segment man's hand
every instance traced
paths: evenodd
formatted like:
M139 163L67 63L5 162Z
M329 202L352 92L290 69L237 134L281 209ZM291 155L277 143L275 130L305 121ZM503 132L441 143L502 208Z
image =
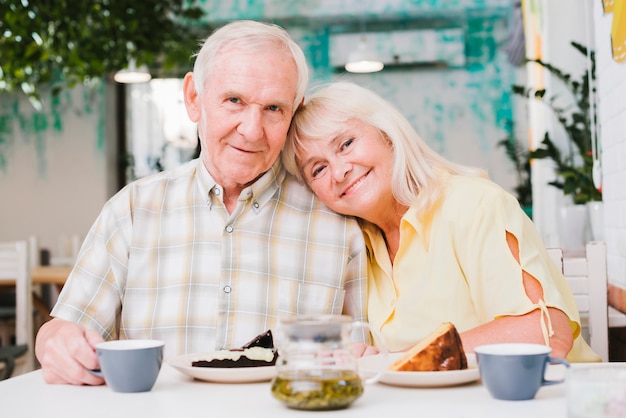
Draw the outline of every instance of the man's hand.
M91 374L89 370L100 368L95 349L97 343L104 341L101 335L95 331L86 329L78 324L60 319L54 318L43 325L37 334L35 348L36 355L41 365L44 379L47 383L58 384L89 385L100 385L104 383L104 379Z

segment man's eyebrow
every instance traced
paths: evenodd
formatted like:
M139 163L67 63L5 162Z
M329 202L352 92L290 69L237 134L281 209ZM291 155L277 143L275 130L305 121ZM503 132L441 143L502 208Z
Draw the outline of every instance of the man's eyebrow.
M242 96L241 95L235 91L231 90L226 90L221 93L221 96L225 98L238 97Z
M273 106L277 106L282 109L287 109L294 104L290 101L284 101L278 100L276 101L271 101L264 105L264 107ZM239 92L232 90L229 90L222 92L222 98L237 98L245 100L245 98Z

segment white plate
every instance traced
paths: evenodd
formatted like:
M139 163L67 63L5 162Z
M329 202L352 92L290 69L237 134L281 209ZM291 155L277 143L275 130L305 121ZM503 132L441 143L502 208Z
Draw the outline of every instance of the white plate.
M226 383L244 383L268 381L272 379L276 374L276 370L275 366L246 367L228 368L195 367L191 365L193 361L210 358L211 353L194 353L173 357L166 362L179 371L194 378L206 381Z
M476 361L475 354L467 354L468 369L463 370L422 372L398 371L384 371L379 378L379 382L391 385L413 387L439 387L460 385L478 380L480 376ZM363 357L358 360L358 365L360 373L365 377L369 378L375 375L380 371L385 369L395 360L402 356L403 353L392 353L387 356L381 354Z

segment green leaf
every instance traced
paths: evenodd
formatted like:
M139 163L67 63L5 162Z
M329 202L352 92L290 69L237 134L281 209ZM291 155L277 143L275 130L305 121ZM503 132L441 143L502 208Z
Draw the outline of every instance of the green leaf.
M190 57L197 47L197 39L205 37L212 30L204 21L205 11L184 0L91 0L83 2L72 0L57 0L45 2L10 2L8 10L0 13L0 92L22 90L22 84L34 87L25 89L25 93L37 101L37 92L51 83L59 82L68 86L77 83L87 83L92 79L105 77L127 66L131 59L135 59L139 65L146 63L156 73L162 72L161 63L166 61L171 69L179 66L189 69ZM3 6L6 0L0 0Z
M602 200L602 193L595 188L592 178L593 158L591 154L593 133L592 126L597 125L595 120L596 116L591 110L590 97L595 91L595 53L580 44L572 42L572 46L590 61L591 70L586 72L578 79L551 64L538 59L529 61L540 65L557 78L567 89L570 97L547 96L545 90L535 90L522 86L516 85L512 86L512 93L528 98L540 100L550 108L563 128L570 142L568 149L562 150L557 147L546 132L543 140L538 148L530 152L530 157L534 159L551 159L555 164L555 169L558 179L547 184L563 190L564 195L570 195L575 203L583 203L594 200Z

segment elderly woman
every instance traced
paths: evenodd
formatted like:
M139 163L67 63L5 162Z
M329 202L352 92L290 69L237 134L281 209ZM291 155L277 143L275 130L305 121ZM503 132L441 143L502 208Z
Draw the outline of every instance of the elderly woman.
M422 339L443 322L452 322L460 333L465 350L472 353L476 346L487 343L522 342L545 344L552 348L552 355L574 361L600 361L582 338L579 315L571 292L563 276L549 258L538 232L513 196L488 179L482 171L447 161L428 147L402 115L389 103L369 90L350 83L338 82L313 92L294 117L282 157L288 170L305 182L328 207L337 212L359 218L368 247L369 265L368 315L370 323L382 333L390 351L405 350Z

